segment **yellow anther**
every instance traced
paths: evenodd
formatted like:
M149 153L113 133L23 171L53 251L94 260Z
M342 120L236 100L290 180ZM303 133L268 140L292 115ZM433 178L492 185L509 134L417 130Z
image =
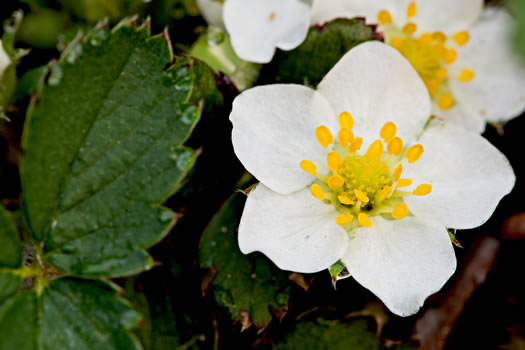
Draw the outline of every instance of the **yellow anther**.
M429 184L422 184L418 186L417 187L413 192L414 195L422 196L430 193L432 189L432 186Z
M339 225L344 226L351 222L353 220L354 216L351 214L341 214L337 216L335 222Z
M347 147L349 143L353 140L354 136L352 131L350 129L346 128L341 128L338 134L338 140L339 144L343 147Z
M434 96L437 91L440 83L434 80L426 80L424 82L427 88L430 95L430 96Z
M393 175L394 181L399 181L403 168L401 164L399 164L394 171Z
M468 82L472 80L474 78L475 74L474 70L473 70L469 68L463 68L461 71L461 72L457 79L461 82Z
M363 141L364 140L360 137L356 137L350 142L350 146L348 148L348 152L353 153L360 149Z
M367 214L363 213L359 213L358 217L358 221L359 225L364 227L368 227L368 228L372 226L372 223L369 218Z
M346 205L350 205L354 204L354 201L349 198L346 194L341 194L337 196L341 204Z
M321 187L317 184L313 184L311 187L311 194L316 198L320 200L324 200L325 196L325 195Z
M325 126L320 126L315 129L315 135L317 140L321 145L322 147L327 148L329 144L333 143L334 139L332 134L329 129Z
M451 109L455 102L454 99L451 94L447 93L443 93L439 98L438 103L438 107L441 109L446 110Z
M410 2L407 8L406 14L407 18L411 18L416 16L417 12L417 7L415 3L416 2Z
M378 13L377 18L377 19L380 25L386 25L392 23L392 17L390 13L386 10L382 10Z
M465 45L468 41L470 37L468 32L466 31L461 31L452 35L452 40L456 42L457 45L461 46Z
M452 49L446 49L443 55L443 60L445 64L451 64L455 61L457 57L457 53L456 50Z
M392 186L385 186L381 191L379 195L380 198L383 199L387 198L390 194L393 188Z
M342 159L339 153L335 152L330 152L327 156L327 162L328 166L331 171L334 171L338 169L342 162Z
M409 22L405 24L402 29L403 33L407 35L410 35L416 32L417 28L417 26L415 23Z
M357 189L355 189L354 192L358 200L359 201L363 203L368 203L369 199L367 195L363 192Z
M440 81L440 82L445 80L447 77L448 72L446 68L442 68L438 70L437 70L434 76L436 80Z
M312 161L306 160L302 160L300 163L300 167L306 172L312 175L316 175L317 174L316 170L316 166Z
M432 34L430 33L424 33L418 38L418 42L423 46L430 46L432 43Z
M335 190L342 187L344 184L344 180L341 176L336 174L337 175L334 175L329 177L327 182L329 187L333 190Z
M399 50L403 44L403 39L401 37L397 36L392 39L391 46L397 50Z
M380 140L375 140L369 147L367 151L365 156L370 159L374 159L379 160L383 154L384 152L384 146L382 141Z
M408 179L399 179L397 183L397 187L405 187L409 186L414 182L412 181L414 180L406 178Z
M388 142L387 147L387 152L388 154L397 156L401 154L403 150L403 143L402 139L398 137L394 137Z
M352 115L348 112L346 111L339 114L338 121L341 128L353 129L354 121Z
M419 160L422 155L424 150L423 146L419 144L416 144L411 146L405 151L404 156L408 161L409 163L413 163Z
M440 43L444 43L446 40L446 35L443 33L439 31L432 33L432 39Z
M396 135L397 129L396 125L393 122L389 121L384 124L380 131L380 137L384 139L385 143L389 141Z
M395 207L395 208L392 212L392 216L396 219L401 219L407 216L408 214L408 208L406 204L402 203L398 203Z

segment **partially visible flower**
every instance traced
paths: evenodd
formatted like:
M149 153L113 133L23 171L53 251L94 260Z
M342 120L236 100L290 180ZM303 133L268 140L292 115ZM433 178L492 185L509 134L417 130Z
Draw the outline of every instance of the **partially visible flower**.
M10 58L5 51L3 47L3 44L1 38L0 39L0 78L2 77L3 73L7 67L11 64L11 60Z
M359 0L321 0L315 2L311 20L317 23L327 21L337 17L348 17L363 16L371 23L378 23L385 36L385 42L397 49L409 60L425 82L433 101L433 114L450 120L474 131L483 132L486 122L505 122L521 114L525 109L525 90L522 85L525 80L525 69L520 63L510 48L508 32L511 28L513 20L503 9L489 8L483 9L483 0L385 0L381 1Z
M447 228L467 229L479 226L491 216L501 198L512 190L515 178L507 159L480 135L435 120L424 130L430 112L431 103L425 86L414 69L395 49L378 42L367 42L354 48L341 59L325 77L316 90L300 85L266 85L247 90L235 98L230 118L233 124L232 140L235 152L244 165L261 183L249 194L239 228L239 246L243 253L261 251L282 269L306 273L318 272L341 260L355 279L379 297L393 313L404 316L416 313L428 295L438 291L456 269L456 260Z
M293 49L302 43L306 37L310 23L311 5L311 0L225 0L223 6L219 1L207 0L198 0L197 2L205 19L212 25L224 26L230 35L233 48L238 56L247 61L258 63L266 63L271 61L276 49L289 50Z

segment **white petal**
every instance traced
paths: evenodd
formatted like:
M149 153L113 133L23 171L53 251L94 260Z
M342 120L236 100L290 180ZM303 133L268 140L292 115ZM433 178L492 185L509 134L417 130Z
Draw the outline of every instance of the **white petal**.
M419 139L425 150L420 160L413 164L407 164L402 176L413 179L414 184L428 183L432 185L432 192L424 196L414 196L404 197L410 211L417 217L433 217L449 228L464 229L477 227L489 219L501 199L512 190L515 182L515 175L506 157L485 139L476 133L468 131L448 123L433 122Z
M385 0L381 1L367 0L315 0L313 6L311 20L312 23L321 24L332 20L336 18L347 18L364 17L367 23L373 24L377 24L377 14L382 10L388 10L393 17L394 23L398 20L403 24L404 24L402 15L404 14L402 5L403 1L397 0Z
M318 91L326 97L335 113L349 111L355 119L354 134L363 137L365 146L378 138L380 129L386 121L392 121L398 126L398 133L403 139L412 140L420 133L431 112L431 104L428 92L420 77L411 65L398 51L387 45L379 42L367 42L357 46L348 52L332 69L319 84Z
M0 38L0 78L1 78L5 69L10 65L11 61L10 57L8 56L3 47L2 41Z
M209 25L218 26L216 27L224 28L222 9L223 5L219 1L215 0L197 0L197 4L200 10L201 14Z
M274 54L276 47L286 50L290 50L298 46L306 37L310 21L311 6L301 0L229 0L224 4L223 13L225 25L231 37L232 45L238 56L245 60L258 63L266 63L270 61Z
M238 157L246 168L250 172L261 182L276 192L286 194L302 189L313 181L314 177L304 172L300 167L301 160L311 160L317 165L319 174L327 174L326 156L327 152L317 141L315 137L315 127L325 125L335 133L337 117L333 113L324 97L315 91L307 87L299 85L288 85L282 84L261 86L244 91L234 100L230 119L233 123L232 140L235 152Z
M342 260L355 280L378 296L393 313L402 316L408 316L417 312L428 296L439 290L454 272L456 267L456 260L453 248L446 230L442 225L434 221L424 221L412 216L399 220L388 221L380 217L375 217L371 228L358 228L349 243L348 249Z
M525 109L525 67L521 65L511 47L509 32L513 22L512 18L503 10L486 9L482 18L470 31L470 40L464 47L458 50L458 59L455 65L456 69L466 67L475 70L475 77L471 82L463 83L455 80L451 80L451 88L458 101L465 112L484 120L495 121L506 121L520 115Z
M249 195L244 210L239 228L239 245L242 252L246 254L256 251L262 252L267 256L281 269L305 273L317 272L328 268L344 254L348 246L348 236L345 230L335 223L335 218L338 214L333 206L325 204L312 196L307 189L288 195L281 195L274 192L260 183Z
M429 32L440 31L446 34L451 34L462 30L466 30L478 20L483 10L483 0L415 0L417 7L417 15L411 20L418 25L418 32Z
M434 101L432 114L436 116L444 121L453 123L466 129L467 130L481 134L484 132L486 124L486 120L482 118L477 114L468 113L463 107L461 100L456 100L456 104L452 108L448 110L444 110L440 109Z

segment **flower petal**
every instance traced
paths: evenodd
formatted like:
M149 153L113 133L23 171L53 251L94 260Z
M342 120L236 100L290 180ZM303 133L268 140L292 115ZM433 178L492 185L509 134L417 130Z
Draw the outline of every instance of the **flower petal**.
M223 16L222 9L223 5L219 1L215 0L197 0L197 4L200 10L201 14L209 25L218 26L216 27L224 28Z
M2 41L0 38L0 78L1 78L5 69L11 64L11 60L10 58L4 50Z
M312 89L299 85L288 85L282 84L261 86L244 91L234 101L230 119L233 123L232 140L234 148L236 154L248 171L252 173L257 179L277 193L288 194L303 188L314 181L314 177L304 172L300 167L300 161L305 160L313 161L321 174L327 174L328 170L326 163L326 152L315 138L315 127L325 125L335 133L337 117L333 113L324 97Z
M432 192L424 196L414 196L404 197L410 211L417 217L433 217L449 228L464 229L477 227L489 219L501 199L512 190L515 182L515 175L506 157L485 139L476 133L468 131L448 123L442 123L434 121L425 131L420 140L426 151L418 162L413 164L407 164L404 171L404 176L413 179L415 183L427 183L432 185Z
M458 51L458 59L455 66L458 70L464 67L474 69L475 76L472 81L464 83L451 79L450 86L464 112L485 120L494 121L506 121L520 115L525 109L525 89L523 85L525 78L525 69L512 51L509 33L513 20L503 9L486 9L482 18L470 31L470 41Z
M242 252L247 254L258 250L268 256L280 269L306 273L317 272L328 268L345 254L348 244L348 237L346 231L334 221L338 214L333 207L314 198L307 189L288 195L281 195L274 192L260 183L249 195L244 210L239 228L239 245Z
M417 24L419 32L429 32L440 31L446 34L451 34L462 30L466 30L478 20L482 13L484 4L483 0L416 0L417 10L417 14L412 20ZM407 4L409 1L405 1Z
M462 105L462 101L457 99L455 105L451 109L447 110L440 109L434 101L432 114L436 116L444 121L453 123L466 129L467 130L481 134L484 132L486 124L486 120L478 115L466 112Z
M319 84L318 91L325 96L336 113L348 111L352 114L355 120L354 135L363 137L367 144L378 138L380 129L386 121L392 121L397 125L398 135L412 141L421 131L431 112L431 102L426 88L418 74L411 65L398 51L387 45L379 42L366 42L355 47L342 57Z
M408 316L417 312L428 296L439 290L454 272L456 267L456 260L453 248L446 230L442 225L434 221L425 221L415 217L409 217L399 220L386 220L380 217L374 217L372 228L358 228L349 243L347 252L341 259L355 280L379 297L392 312L401 316Z
M404 13L399 0L385 0L381 1L359 0L315 0L313 6L311 20L312 23L321 24L332 20L336 18L345 18L364 17L367 23L377 23L377 15L382 10L388 10L393 17L394 21L398 20L403 21L405 17L402 17Z
M229 0L224 3L223 13L225 26L231 36L232 46L239 57L245 60L258 63L266 63L272 60L276 47L286 50L290 50L298 46L306 37L309 28L311 7L305 1L297 0Z

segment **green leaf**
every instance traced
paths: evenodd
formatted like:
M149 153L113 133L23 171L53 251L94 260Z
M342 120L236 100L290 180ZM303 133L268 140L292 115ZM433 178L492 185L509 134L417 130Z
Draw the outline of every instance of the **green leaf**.
M0 287L0 305L8 298L16 293L20 287L21 277L15 273L14 269L19 269L22 265L22 250L18 233L15 227L11 221L2 205L0 203Z
M224 205L211 222L205 231L201 242L199 259L201 268L210 269L216 273L213 282L215 299L219 305L228 308L234 321L241 320L241 312L248 312L253 323L259 329L265 328L270 322L272 318L271 308L281 316L287 311L290 289L286 274L273 265L270 261L260 254L245 255L240 252L237 239L237 230L246 197L240 193L235 193ZM243 327L247 326L246 322L243 322Z
M34 291L23 291L0 306L0 342L2 349L11 350L38 350L42 349L65 350L123 350L142 349L136 338L128 331L137 325L141 319L140 315L129 307L127 302L120 298L115 288L109 284L101 281L85 281L66 278L53 281L39 297Z
M517 51L521 56L522 62L525 66L525 0L514 0L509 2L512 12L515 16L516 20L516 24L514 28L513 35L514 42L516 46Z
M301 84L306 83L315 87L345 53L355 46L363 42L371 40L382 40L380 35L376 33L374 26L365 25L364 19L337 19L322 25L317 25L311 28L304 42L294 50L288 51L278 50L271 63L265 67L261 73L262 83L269 83L275 80L281 83L296 83Z
M109 31L103 24L69 46L54 67L47 83L41 90L38 103L30 109L23 136L24 157L22 163L23 204L29 224L35 238L44 244L45 259L66 273L85 277L130 275L155 265L146 250L164 237L175 222L173 213L159 204L177 190L181 181L194 164L196 156L192 149L182 146L199 120L205 95L215 96L215 85L212 73L203 63L180 56L172 66L174 60L166 33L150 37L147 24L137 28L132 18Z
M332 322L322 319L316 321L308 321L298 323L294 330L288 334L283 341L275 345L274 350L289 350L296 349L311 350L368 349L383 349L374 334L368 330L367 322L364 320L358 320L346 323L338 322Z

